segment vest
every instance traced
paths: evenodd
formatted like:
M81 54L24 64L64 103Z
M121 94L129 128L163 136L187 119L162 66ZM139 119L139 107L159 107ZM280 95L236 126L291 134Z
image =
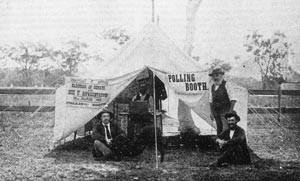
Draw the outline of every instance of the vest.
M150 96L147 92L146 94L144 102L145 101L149 101ZM138 95L137 93L136 100L136 101L140 101L141 99L140 92Z
M215 85L212 86L212 101L213 107L217 114L218 113L223 113L227 112L230 108L231 104L229 98L225 85L226 85L226 81L224 79L221 84L218 88L219 89L215 90Z

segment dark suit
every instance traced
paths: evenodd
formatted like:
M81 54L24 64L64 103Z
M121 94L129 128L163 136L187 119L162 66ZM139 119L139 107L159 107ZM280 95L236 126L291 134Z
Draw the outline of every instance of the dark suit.
M105 129L101 121L98 123L97 123L93 126L92 133L92 137L94 140L105 141ZM112 139L114 139L118 136L123 134L123 131L119 128L120 127L112 123L110 123L110 128Z
M251 161L250 156L247 145L246 136L245 132L241 127L237 126L231 139L230 138L230 129L227 129L221 133L218 137L220 139L227 141L227 143L221 148L222 154L222 155L218 160L218 164L227 163L241 164L246 163L250 163Z
M95 124L92 129L92 137L95 141L94 142L94 147L95 149L93 154L97 157L98 156L104 155L104 156L112 153L110 145L106 142L105 135L105 129L101 121ZM123 131L116 125L112 123L110 123L110 131L112 139L113 142L115 138L121 135L123 135Z
M227 83L224 79L221 84L218 88L219 89L215 90L216 85L214 84L213 84L211 89L212 103L212 109L214 113L214 117L216 121L217 129L217 134L219 135L223 130L228 128L227 122L224 118L224 115L229 112L229 110L231 106L231 104L228 93L226 89L226 83Z

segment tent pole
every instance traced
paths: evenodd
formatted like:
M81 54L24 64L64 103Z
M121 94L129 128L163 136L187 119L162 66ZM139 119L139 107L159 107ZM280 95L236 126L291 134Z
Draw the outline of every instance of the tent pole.
M154 0L152 0L152 21L154 24L155 20L155 9Z
M155 140L155 156L156 168L158 168L158 158L157 143L157 129L156 114L156 98L155 87L156 89L155 82L155 74L153 71L153 108L154 124Z

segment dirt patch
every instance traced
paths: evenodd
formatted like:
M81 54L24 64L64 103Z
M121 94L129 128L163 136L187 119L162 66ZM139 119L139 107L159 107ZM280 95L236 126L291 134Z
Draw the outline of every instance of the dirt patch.
M249 121L248 132L249 145L254 151L252 154L253 164L240 166L229 166L225 168L210 169L207 165L218 157L218 153L213 150L176 148L170 148L166 151L165 162L159 164L159 168L155 170L154 155L154 151L152 148L148 149L140 156L133 158L126 158L119 162L100 162L94 161L90 153L89 148L90 144L88 140L80 140L76 142L69 143L50 152L49 147L51 143L54 113L39 113L32 116L30 113L11 113L6 115L5 126L5 131L0 131L0 175L2 180L296 180L300 177L299 148L299 141L297 135L299 135L299 131L289 128L283 131L274 127L273 131L267 128L262 129L258 124L251 124Z

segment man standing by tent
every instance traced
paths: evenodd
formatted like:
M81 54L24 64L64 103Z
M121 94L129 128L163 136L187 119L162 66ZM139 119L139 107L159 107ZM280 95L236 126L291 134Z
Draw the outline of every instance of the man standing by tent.
M213 167L216 166L222 166L222 165L231 163L234 164L248 164L251 162L250 155L248 149L245 131L240 127L236 124L240 121L240 118L234 110L233 112L225 114L225 118L228 122L229 128L222 132L218 137L216 141L219 145L222 153L221 157L215 162L209 165Z
M123 131L116 125L111 122L113 118L113 113L105 109L105 110L101 111L96 117L96 119L98 119L97 123L93 126L92 133L92 137L95 141L94 142L93 157L94 155L95 160L105 160L110 159L115 157L115 156L111 149L112 143L118 136L123 135Z
M211 119L216 121L217 129L217 133L218 135L224 130L228 127L226 120L224 119L224 115L229 112L233 112L235 104L237 100L234 96L232 85L228 82L224 80L223 75L224 77L224 71L220 68L215 68L217 69L213 69L209 76L212 77L213 82L209 96L209 100L211 111Z
M153 97L147 92L148 90L147 84L144 82L140 81L139 84L139 93L132 98L132 102L139 101L144 102L148 102L150 104L149 107L153 106Z

